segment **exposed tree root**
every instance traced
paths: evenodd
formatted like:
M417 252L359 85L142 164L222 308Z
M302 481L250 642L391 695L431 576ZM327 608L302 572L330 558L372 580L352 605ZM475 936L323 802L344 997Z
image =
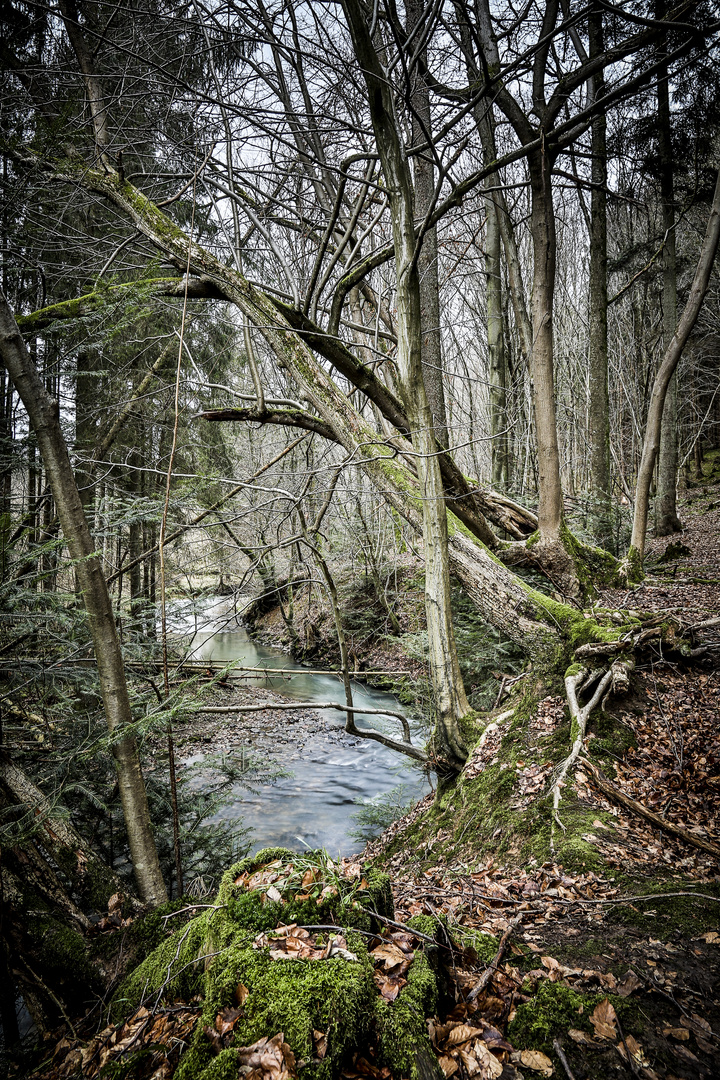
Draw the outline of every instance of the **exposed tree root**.
M598 788L604 795L633 812L644 817L659 828L680 838L689 844L720 859L720 850L719 846L694 835L680 826L666 820L623 792L610 781L595 764L586 757L582 757L582 766L590 771Z
M559 806L561 799L561 790L568 773L578 758L583 748L588 718L592 712L612 690L623 691L628 687L630 662L626 660L615 660L608 668L593 671L583 666L577 667L566 676L565 683L572 724L573 741L570 753L558 767L554 775L551 790L553 798L553 806L550 843L551 851L555 850L554 837L556 824L565 831L559 815ZM586 704L581 707L578 701L578 694L593 684L599 678L594 692Z

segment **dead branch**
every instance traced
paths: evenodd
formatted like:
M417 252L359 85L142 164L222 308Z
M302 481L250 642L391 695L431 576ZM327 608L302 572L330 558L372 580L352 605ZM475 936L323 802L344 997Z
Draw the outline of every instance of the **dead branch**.
M626 794L608 780L599 768L585 756L582 760L583 767L588 769L591 773L599 790L609 798L635 813L645 818L659 828L680 838L691 845L720 859L720 846L696 836L680 826L666 820Z
M466 999L468 1003L474 1000L485 990L497 968L503 956L510 938L521 923L525 913L524 911L512 920L503 934L499 942L497 951L493 959L483 973L479 980Z

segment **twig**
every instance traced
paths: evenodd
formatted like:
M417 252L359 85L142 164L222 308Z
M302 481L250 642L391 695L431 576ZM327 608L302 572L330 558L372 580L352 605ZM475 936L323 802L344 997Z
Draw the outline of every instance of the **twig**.
M575 1080L574 1074L572 1072L563 1049L558 1039L557 1038L553 1040L553 1048L565 1071L569 1080Z
M444 946L434 938L424 934L413 928L407 925L388 918L379 914L372 909L366 908L362 908L363 911L375 918L380 922L406 932L437 947L452 949L448 946Z
M330 924L324 925L298 925L298 929L304 930L312 933L325 932L340 932L344 934L352 933L356 933L369 938L378 938L377 934L354 927L344 928L345 927ZM272 935L272 931L267 931L268 935Z
M523 912L512 920L500 939L497 952L490 964L483 973L476 985L467 997L466 1002L471 1002L483 992L491 980L503 956L509 940L513 933L521 923L525 913Z
M680 1012L687 1016L690 1015L680 1002L675 999L673 995L667 992L655 982L655 978L649 972L647 977L640 973L630 966L629 970L648 986L672 1003Z
M621 1038L629 1064L634 1076L639 1076L638 1068L628 1047L620 1019L619 1015L616 1013L616 1018Z

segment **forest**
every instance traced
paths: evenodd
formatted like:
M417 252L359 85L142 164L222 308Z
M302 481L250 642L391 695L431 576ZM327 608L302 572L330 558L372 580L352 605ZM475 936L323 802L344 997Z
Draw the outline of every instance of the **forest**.
M181 1080L464 1080L531 1076L688 1078L720 1075L720 264L720 7L712 0L180 0L5 0L0 8L0 233L0 1074L11 1078Z

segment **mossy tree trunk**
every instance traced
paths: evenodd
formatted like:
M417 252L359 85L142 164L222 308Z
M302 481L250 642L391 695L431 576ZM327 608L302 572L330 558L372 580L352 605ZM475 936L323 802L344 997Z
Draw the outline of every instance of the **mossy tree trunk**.
M467 755L458 723L470 709L460 673L451 612L447 514L431 409L424 381L422 337L422 308L414 218L414 200L409 163L399 137L400 126L395 111L392 91L370 37L363 10L355 0L343 0L355 52L364 74L373 128L390 201L396 270L396 317L398 341L397 359L403 396L413 436L422 506L425 571L425 606L429 646L429 660L437 714L436 741L440 757L455 769L461 767Z

